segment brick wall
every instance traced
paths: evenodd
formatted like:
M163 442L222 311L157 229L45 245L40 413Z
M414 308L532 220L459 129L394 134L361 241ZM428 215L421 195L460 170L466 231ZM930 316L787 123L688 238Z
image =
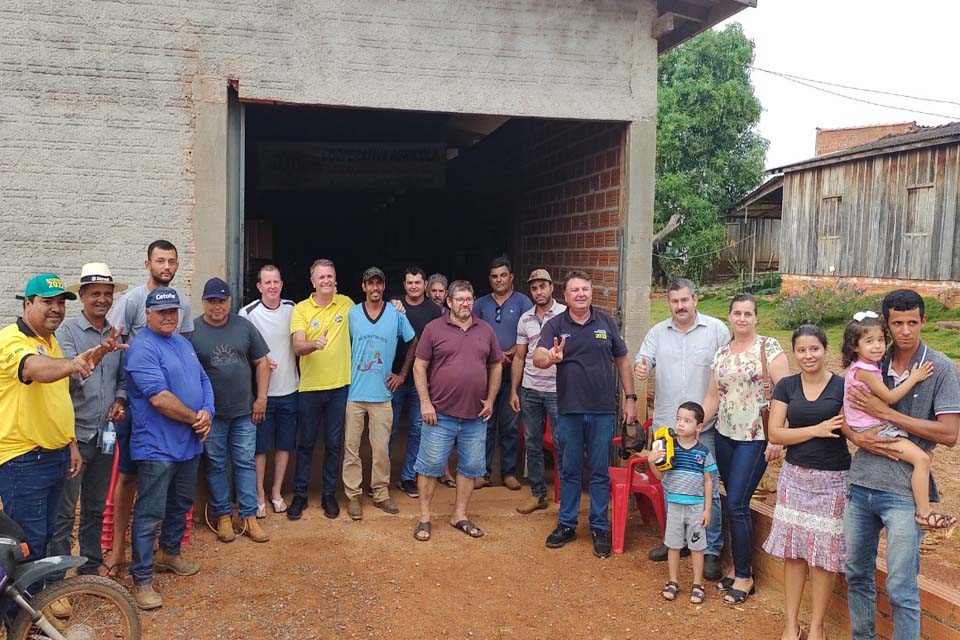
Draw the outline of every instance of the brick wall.
M625 126L621 124L536 122L528 130L525 203L521 213L521 263L525 272L543 266L559 282L570 269L583 269L592 276L594 287L594 303L609 312L616 313L619 267Z
M901 123L885 124L870 126L830 129L816 128L815 156L819 156L875 141L887 136L909 133L920 129L915 121Z

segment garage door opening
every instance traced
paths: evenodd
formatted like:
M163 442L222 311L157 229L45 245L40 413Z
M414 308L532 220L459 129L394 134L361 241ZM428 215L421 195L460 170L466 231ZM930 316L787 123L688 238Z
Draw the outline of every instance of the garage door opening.
M339 291L361 301L360 273L373 264L387 273L387 295L402 295L402 271L412 263L454 279L470 279L480 296L488 291L486 277L488 261L505 252L513 261L520 291L524 289L520 275L532 268L546 266L558 280L568 268L586 268L596 278L599 305L615 311L618 274L624 124L618 123L554 121L500 116L246 104L244 108L244 300L255 299L257 270L265 263L278 264L285 278L284 297L299 301L310 294L309 265L318 257L328 257L337 263Z

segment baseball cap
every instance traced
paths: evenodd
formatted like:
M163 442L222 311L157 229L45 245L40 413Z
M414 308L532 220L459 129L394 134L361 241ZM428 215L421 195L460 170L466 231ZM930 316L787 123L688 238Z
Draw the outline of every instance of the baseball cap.
M166 287L159 287L148 293L145 303L145 308L158 311L176 308L180 309L180 299L176 290Z
M370 267L364 271L362 281L367 282L372 279L379 278L385 282L385 276L383 271L377 267Z
M202 299L218 299L225 300L231 296L229 287L226 282L219 278L215 277L210 279L205 283L202 295Z
M108 266L104 263L87 263L82 266L80 279L78 283L71 284L66 290L76 293L85 285L90 284L110 284L114 286L114 293L119 293L127 289L128 284L114 281L112 274Z
M77 296L65 288L62 280L58 275L51 273L37 275L31 278L26 284L23 295L16 295L17 299L23 300L31 296L37 296L46 298L64 295L66 299L72 300L76 300Z
M533 270L527 280L528 283L537 280L544 280L552 283L553 281L549 273L546 269L542 269Z

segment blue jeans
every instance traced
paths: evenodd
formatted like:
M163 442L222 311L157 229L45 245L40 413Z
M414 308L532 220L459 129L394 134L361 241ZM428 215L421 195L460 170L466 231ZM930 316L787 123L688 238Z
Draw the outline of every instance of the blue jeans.
M69 446L56 450L35 450L16 457L0 465L0 497L3 501L3 511L23 529L30 553L28 559L35 560L45 557L48 545L53 535L64 485L68 471L70 455Z
M532 496L540 498L546 498L547 492L544 476L543 438L545 429L544 420L548 417L554 429L557 422L557 396L555 392L542 392L522 387L519 393L526 451L527 473L531 488Z
M235 489L240 517L256 516L257 507L256 480L254 460L256 444L257 428L252 421L251 414L231 419L213 418L210 431L204 443L204 455L206 463L206 476L210 495L209 503L211 516L216 517L232 514L227 460L228 454L233 472Z
M319 422L323 421L324 457L322 491L324 495L333 494L339 477L343 444L345 414L348 391L348 385L336 389L317 391L304 391L299 393L299 429L297 447L297 460L294 481L294 495L307 498L314 450L318 434Z
M719 490L718 473L715 471L711 473L713 492L711 516L711 520L707 528L707 544L704 554L720 556L722 548L722 516ZM716 433L715 429L700 433L699 440L710 452L716 461L717 456L715 438Z
M416 475L414 469L419 449L423 422L420 407L420 400L414 382L409 378L393 392L392 400L393 418L391 430L389 449L392 456L392 447L393 439L397 431L403 409L407 407L409 422L409 430L403 467L401 473L401 480L414 480Z
M138 461L138 497L134 507L131 529L131 551L132 557L130 572L135 584L142 585L152 583L154 567L153 557L157 526L162 522L159 545L164 552L173 555L180 555L181 542L186 530L186 515L195 500L198 467L200 455L186 461L176 462L148 460Z
M496 398L491 418L487 422L486 453L486 477L491 476L495 451L497 443L497 433L499 429L500 457L500 478L516 477L517 473L516 467L519 414L513 412L509 405L510 389L510 369L505 367L500 389Z
M468 478L482 477L484 473L484 459L487 425L481 418L465 419L437 413L437 425L424 425L417 459L414 467L415 472L427 477L438 478L442 476L455 442L457 447L458 459L457 473Z
M715 433L716 458L719 471L724 483L727 496L727 510L730 528L731 554L733 559L736 578L752 578L752 517L750 507L750 501L767 467L764 455L767 444L765 440L749 441L738 441L729 438L720 433Z
M914 640L920 636L921 624L921 610L917 577L920 569L919 549L923 534L914 519L916 505L911 497L852 485L849 490L844 512L844 535L846 547L846 579L848 590L847 596L853 640L876 640L876 594L875 573L880 530L886 529L886 553L887 577L885 585L892 611L894 630L893 640Z
M289 395L268 397L264 419L257 425L256 454L267 454L275 450L294 451L296 447L298 393L294 392Z
M106 497L111 479L113 455L101 453L98 446L98 437L89 442L77 442L83 463L80 474L75 478L65 481L56 522L47 551L49 555L71 555L73 526L76 518L76 508L78 499L81 505L78 531L79 554L88 559L87 563L79 568L78 573L82 575L96 575L98 566L102 561L101 538Z
M553 432L559 434L561 451L560 456L560 505L557 524L576 529L581 496L582 470L585 452L589 471L589 523L592 530L610 531L608 513L610 490L609 470L611 445L614 429L614 414L560 414Z

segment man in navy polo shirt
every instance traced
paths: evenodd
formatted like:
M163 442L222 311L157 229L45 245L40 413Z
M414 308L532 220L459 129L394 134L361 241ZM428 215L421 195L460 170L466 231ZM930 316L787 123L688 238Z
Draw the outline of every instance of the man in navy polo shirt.
M593 553L598 557L609 557L611 548L608 514L610 483L608 468L616 405L612 364L616 364L625 397L623 418L628 424L636 421L637 413L632 371L625 344L612 317L592 307L592 283L584 271L571 271L566 275L564 291L567 310L544 324L534 356L534 365L542 370L557 365L558 438L561 445L560 460L561 502L558 514L558 525L545 541L548 548L558 548L575 539L581 491L581 476L585 452L590 473L589 488L590 505L589 520L593 538Z
M521 315L533 307L532 301L525 295L514 290L513 285L514 277L510 260L505 256L501 256L490 262L489 279L492 292L478 299L474 309L475 317L485 320L493 329L503 354L503 371L492 418L487 422L486 451L486 471L483 478L477 480L477 489L489 484L497 441L497 433L499 429L500 453L500 475L505 486L513 491L522 488L516 476L518 425L520 416L512 410L509 404L511 388L511 369L513 356L516 350L517 328Z

